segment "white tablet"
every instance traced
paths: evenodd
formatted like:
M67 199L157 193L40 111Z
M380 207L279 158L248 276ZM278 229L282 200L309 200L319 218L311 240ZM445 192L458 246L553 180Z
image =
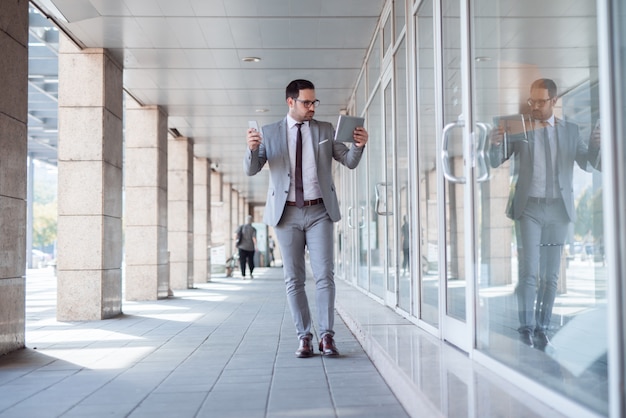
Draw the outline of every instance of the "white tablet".
M358 127L364 127L364 117L359 117L344 115L340 115L339 117L335 134L335 141L346 142L353 142L353 136L354 130Z

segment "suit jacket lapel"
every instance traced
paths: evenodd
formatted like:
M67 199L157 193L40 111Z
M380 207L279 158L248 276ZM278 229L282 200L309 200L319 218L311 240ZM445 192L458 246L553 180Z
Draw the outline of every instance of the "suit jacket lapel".
M565 123L562 120L555 117L555 131L556 139L555 137L556 151L556 174L558 174L560 165L561 155L567 155L568 151L566 151L570 145L568 141Z
M530 159L531 165L534 160L535 154L535 145L537 141L536 142L537 128L536 130L534 125L531 131L532 135L529 135L529 145L528 143L530 154Z
M319 141L320 139L319 132L319 126L315 120L311 120L309 124L309 126L311 133L311 137L313 148L316 164L318 160Z
M283 162L288 171L290 168L289 154L288 139L288 128L287 119L286 116L279 126L278 139L279 137L279 147L278 151L283 157Z

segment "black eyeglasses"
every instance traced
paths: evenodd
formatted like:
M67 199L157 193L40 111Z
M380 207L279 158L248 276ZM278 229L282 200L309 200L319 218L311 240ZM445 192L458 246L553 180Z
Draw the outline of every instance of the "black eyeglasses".
M312 106L317 107L319 106L320 102L319 100L310 101L306 100L301 100L297 98L294 98L295 101L302 103L304 107L308 109L309 108Z
M531 107L533 107L536 105L541 108L545 106L546 104L554 98L551 97L547 99L540 99L536 100L530 99L527 100L527 104Z

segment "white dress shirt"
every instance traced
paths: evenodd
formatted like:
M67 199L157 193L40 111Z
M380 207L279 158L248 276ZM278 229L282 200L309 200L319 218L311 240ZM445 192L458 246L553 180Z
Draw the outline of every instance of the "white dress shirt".
M317 175L313 144L309 122L305 121L301 127L302 139L302 175L304 191L304 200L313 200L321 197ZM295 161L296 159L297 121L287 114L288 136L288 142L290 165L290 187L287 199L289 201L295 202Z
M551 153L555 184L554 191L558 190L556 184L558 185L556 159L557 150L556 143L556 137L555 118L553 114L546 122L548 123L547 129L549 138L544 138L543 128L540 121L535 122L535 140L533 158L533 175L529 191L529 196L544 198L543 197L551 198L555 196L545 196L546 184L546 167L545 140L549 141Z

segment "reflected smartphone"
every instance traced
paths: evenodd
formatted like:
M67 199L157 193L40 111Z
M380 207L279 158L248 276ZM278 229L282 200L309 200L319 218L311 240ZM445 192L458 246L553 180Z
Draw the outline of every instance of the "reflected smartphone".
M260 132L258 124L256 121L248 121L248 124L249 128L254 129L258 132Z

